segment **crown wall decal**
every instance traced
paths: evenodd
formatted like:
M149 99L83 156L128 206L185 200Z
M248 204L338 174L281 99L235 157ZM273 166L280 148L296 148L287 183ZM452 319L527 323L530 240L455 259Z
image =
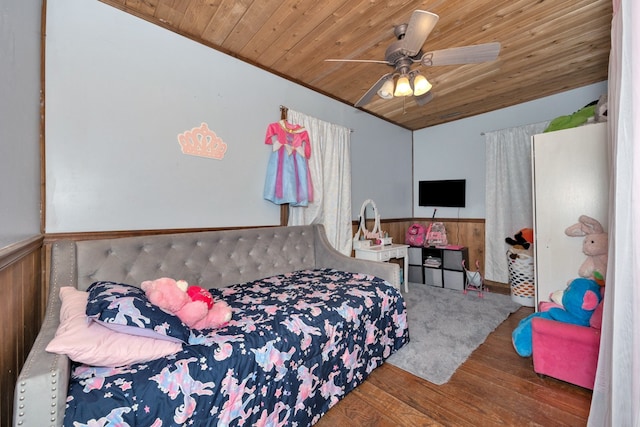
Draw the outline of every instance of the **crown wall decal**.
M223 159L228 145L210 129L206 123L202 123L200 127L191 129L182 133L177 136L183 154L216 159Z

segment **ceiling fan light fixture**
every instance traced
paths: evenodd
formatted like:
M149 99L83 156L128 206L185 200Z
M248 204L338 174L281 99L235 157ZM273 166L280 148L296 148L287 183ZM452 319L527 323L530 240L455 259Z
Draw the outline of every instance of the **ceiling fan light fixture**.
M378 91L377 93L381 98L386 99L392 99L394 95L394 79L391 77L384 82L382 86Z
M398 97L414 95L408 78L405 74L399 77L396 86L394 96Z
M417 74L414 78L413 82L414 90L414 95L419 96L424 94L428 92L432 89L432 85L422 74Z

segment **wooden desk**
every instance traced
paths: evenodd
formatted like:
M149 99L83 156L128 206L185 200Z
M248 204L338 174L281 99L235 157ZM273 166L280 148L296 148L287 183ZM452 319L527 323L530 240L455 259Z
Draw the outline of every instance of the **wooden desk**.
M378 245L355 249L355 257L361 259L385 262L392 258L403 258L404 260L403 277L405 292L408 292L408 251L409 245L399 244L392 244L390 245Z

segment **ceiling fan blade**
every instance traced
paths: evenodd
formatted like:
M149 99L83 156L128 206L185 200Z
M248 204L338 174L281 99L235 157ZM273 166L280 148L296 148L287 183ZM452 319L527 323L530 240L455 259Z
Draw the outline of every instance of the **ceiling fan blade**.
M432 91L430 91L425 94L417 96L413 96L416 102L419 106L423 106L429 102L433 99Z
M323 61L328 62L342 62L363 63L378 63L388 65L394 65L384 60L367 60L347 59L326 59Z
M414 56L420 51L426 39L433 29L438 21L439 17L438 15L430 12L419 10L415 10L412 15L408 24L404 37L401 41L402 48L408 56Z
M394 74L392 73L387 73L380 78L358 101L354 105L354 107L361 107L369 103L371 99L377 92L382 86L387 79Z
M492 61L497 59L501 45L497 42L453 48L428 52L423 55L420 61L423 66L435 66L454 65Z

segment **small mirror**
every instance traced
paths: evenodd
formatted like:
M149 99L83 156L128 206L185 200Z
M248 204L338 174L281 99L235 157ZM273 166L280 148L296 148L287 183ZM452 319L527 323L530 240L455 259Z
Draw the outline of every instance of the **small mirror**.
M353 241L367 239L378 239L382 237L380 230L380 217L374 201L370 199L368 199L362 204L359 217L359 225L358 230ZM367 212L374 217L374 224L372 230L368 230L366 224Z

